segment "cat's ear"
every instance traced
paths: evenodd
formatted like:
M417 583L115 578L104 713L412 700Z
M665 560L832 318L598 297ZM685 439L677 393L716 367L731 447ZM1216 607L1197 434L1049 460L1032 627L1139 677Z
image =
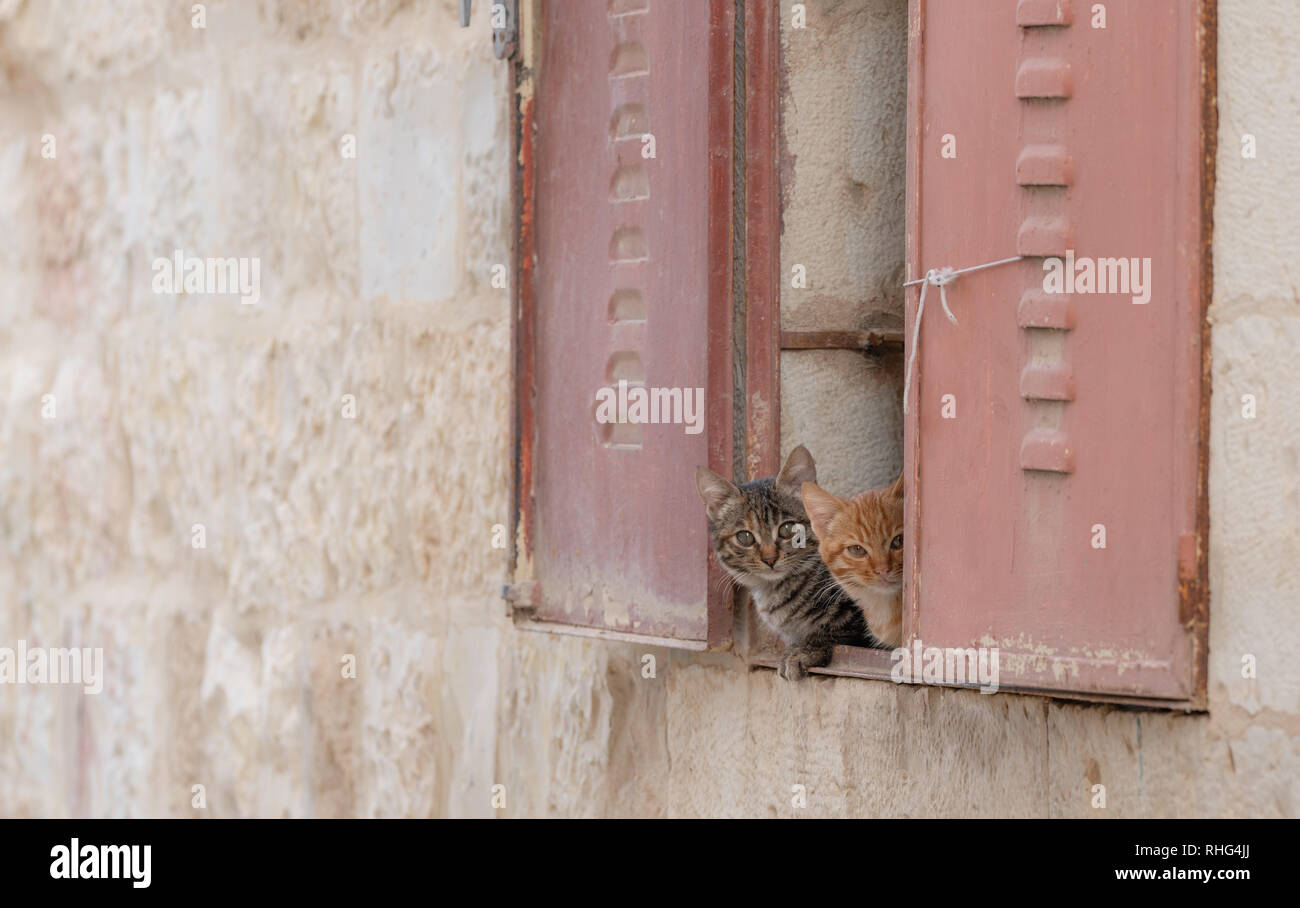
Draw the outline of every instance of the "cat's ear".
M716 519L722 508L732 497L739 494L739 490L736 486L708 468L702 466L697 468L696 475L697 488L710 519Z
M788 456L777 477L776 484L797 490L805 483L815 483L817 480L815 463L807 448L801 444L795 447Z
M900 473L899 478L889 487L888 496L894 500L898 501L902 501L904 497L904 474Z
M838 499L818 486L813 482L803 482L801 489L802 499L815 535L820 538L825 538L828 525L830 521L840 508L840 503Z

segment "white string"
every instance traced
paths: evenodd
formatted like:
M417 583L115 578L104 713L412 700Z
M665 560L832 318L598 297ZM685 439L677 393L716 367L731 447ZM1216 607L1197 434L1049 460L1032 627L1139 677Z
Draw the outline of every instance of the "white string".
M908 411L908 400L913 369L918 348L920 331L925 302L926 289L930 284L939 288L941 304L948 319L954 326L958 323L947 303L944 287L955 280L958 275L976 271L1020 260L1022 256L1017 256L956 270L950 267L929 270L924 277L903 283L904 287L920 284L921 290L907 364L905 378L903 409L905 415Z

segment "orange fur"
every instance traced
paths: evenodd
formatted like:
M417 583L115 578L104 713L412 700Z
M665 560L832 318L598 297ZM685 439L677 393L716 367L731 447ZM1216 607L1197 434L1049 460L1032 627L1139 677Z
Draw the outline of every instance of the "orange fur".
M824 562L841 587L850 595L862 610L871 634L886 647L902 646L903 549L901 543L904 517L903 498L903 479L901 475L891 486L868 491L848 499L837 498L810 481L802 484L802 496Z

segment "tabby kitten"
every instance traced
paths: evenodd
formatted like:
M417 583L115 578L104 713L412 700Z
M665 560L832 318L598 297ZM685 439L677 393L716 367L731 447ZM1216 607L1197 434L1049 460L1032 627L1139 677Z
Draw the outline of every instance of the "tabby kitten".
M889 487L867 491L849 499L838 499L810 481L802 484L802 498L815 533L820 540L819 551L830 572L860 608L872 635L885 647L894 648L902 645L903 534L904 515L903 479L902 475Z
M837 587L818 554L816 538L809 529L800 494L801 483L816 481L815 463L802 444L793 450L777 476L736 485L703 466L697 469L697 487L705 506L712 544L723 567L750 593L759 617L788 644L780 659L779 676L794 681L805 676L809 668L829 664L834 644L869 645L865 622L852 600Z

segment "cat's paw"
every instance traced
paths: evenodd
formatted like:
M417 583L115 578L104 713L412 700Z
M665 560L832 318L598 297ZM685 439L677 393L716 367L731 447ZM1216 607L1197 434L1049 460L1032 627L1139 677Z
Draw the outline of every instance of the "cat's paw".
M783 653L779 663L778 674L782 679L796 681L803 679L808 673L803 654L799 651L792 648Z
M785 680L797 681L807 677L810 668L823 666L829 663L832 655L832 648L827 646L804 646L790 647L782 654L778 669L779 676Z

